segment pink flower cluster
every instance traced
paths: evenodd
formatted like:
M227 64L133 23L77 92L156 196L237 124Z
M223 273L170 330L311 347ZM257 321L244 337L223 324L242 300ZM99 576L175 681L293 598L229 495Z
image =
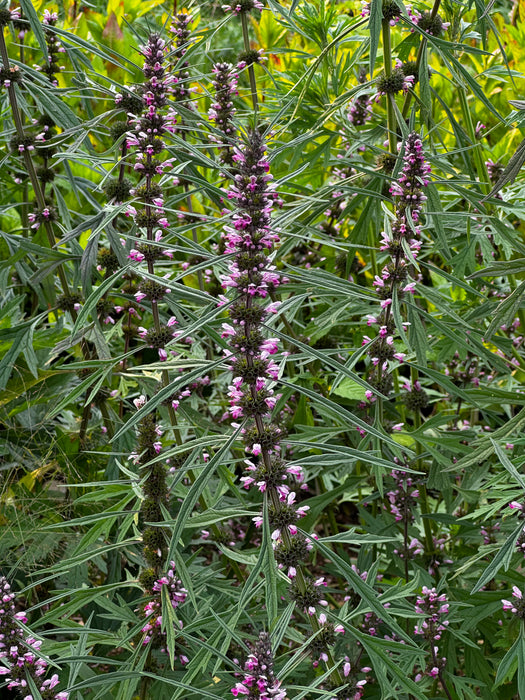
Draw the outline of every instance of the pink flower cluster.
M163 137L168 133L173 133L177 114L171 109L165 109L176 78L168 74L164 65L167 55L167 46L160 36L153 34L148 38L147 44L140 49L145 60L143 70L146 80L139 88L144 107L140 115L128 114L129 122L135 132L127 138L127 146L137 148L134 169L142 174L147 179L147 189L151 188L153 177L161 174L173 164L171 159L160 159L156 156L164 150ZM149 220L143 220L136 209L132 208L129 213L133 215L139 228L155 229L159 226L166 228L168 223L164 216L162 195L149 197L145 210ZM122 95L117 95L116 102L117 106L122 100Z
M248 13L255 9L260 10L264 9L263 3L258 0L239 0L239 2L228 5L222 5L222 9L226 12L230 12L236 15Z
M10 585L4 577L0 577L0 675L7 683L7 689L15 690L24 696L24 700L33 700L33 696L29 690L28 677L36 685L40 693L42 700L67 700L69 695L66 691L55 692L55 688L59 685L59 678L57 674L53 674L48 680L41 680L48 668L48 661L42 655L40 651L41 642L32 637L26 637L18 622L27 623L27 618L24 613L16 613L14 603L15 595L11 590Z
M525 600L522 592L517 586L513 586L512 592L512 596L514 600L507 600L503 599L502 602L503 610L512 612L513 614L522 619L525 619Z
M423 586L421 594L417 598L415 608L415 612L425 617L416 624L414 631L415 635L421 635L430 640L440 641L442 632L445 631L449 623L446 617L449 611L449 605L445 594L438 594L436 588L430 588Z
M344 678L349 683L344 690L344 696L345 700L361 700L364 694L364 687L367 683L366 679L357 680L356 676L359 673L367 673L371 671L371 667L367 667L357 668L352 665L348 656L345 657L342 669ZM341 700L336 696L330 699L333 700Z
M144 605L143 611L146 618L142 631L145 635L143 639L144 646L150 642L155 634L161 634L162 618L162 588L166 587L169 599L174 610L185 601L187 597L187 592L182 583L175 575L175 564L172 560L169 565L171 567L165 575L156 580L152 589L155 597ZM188 662L188 658L182 655L179 660L184 664Z
M423 204L427 199L422 192L422 187L427 187L430 182L429 177L432 169L425 159L421 138L416 132L412 132L408 137L405 143L405 151L402 171L397 181L391 185L390 191L393 196L400 198L401 205L396 205L402 216L406 216L405 210L409 209L414 222L418 221Z
M298 537L297 520L306 514L308 506L296 506L296 494L286 482L291 477L300 482L303 478L302 469L296 465L288 465L280 456L281 429L270 420L278 399L271 385L278 378L279 368L272 358L278 351L278 339L264 336L261 327L267 316L278 311L278 302L267 305L261 303L283 280L277 273L266 251L270 252L278 241L278 235L271 229L270 214L276 196L271 185L271 177L263 139L257 131L251 131L248 144L244 149L236 147L233 159L239 168L227 197L237 205L230 225L226 226L223 236L226 253L233 256L228 273L221 278L224 290L232 290L236 296L229 309L231 323L223 323L222 337L229 340L230 348L226 351L234 377L229 389L229 415L235 419L247 419L242 436L246 449L253 457L246 462L249 474L242 479L246 489L254 485L262 492L270 492L269 518L277 561L293 579L296 574L296 564L308 552L309 542L299 537L297 545L292 543L290 538ZM263 516L258 516L253 520L258 527L262 526Z
M245 697L249 700L285 700L287 696L286 690L281 687L281 683L275 676L273 668L273 658L268 633L261 633L252 653L248 657L244 664L244 675L242 681L237 682L231 690L234 697Z
M155 273L155 262L164 257L172 258L172 252L163 249L162 240L169 223L164 210L164 199L161 186L154 180L172 166L173 159L160 157L165 148L164 137L175 130L176 114L168 101L179 78L169 74L167 64L169 47L159 35L151 33L145 46L140 49L144 59L143 70L145 81L137 90L144 106L139 114L128 113L128 123L132 129L126 140L127 147L136 150L134 169L142 176L140 185L131 190L130 194L141 200L140 206L128 205L125 214L133 218L138 230L137 237L146 234L147 242L138 244L128 252L128 258L138 263L145 263L150 276ZM168 356L166 346L176 334L173 327L178 321L172 316L165 326L161 324L158 312L158 303L171 289L149 278L140 284L136 298L138 303L147 298L151 303L155 324L149 330L143 327L139 328L139 335L149 346L158 350L160 360L165 361ZM116 99L117 105L124 101L124 95L118 95Z
M373 366L378 368L369 382L386 395L390 392L392 385L389 362L393 360L403 362L405 355L397 351L394 345L395 325L392 318L391 307L395 288L400 301L405 294L415 294L416 281L409 279L410 264L416 258L421 246L419 220L423 205L426 200L423 190L429 183L430 166L425 160L421 140L417 132L412 132L407 138L404 144L403 168L397 182L393 183L390 189L395 201L395 217L390 230L382 233L380 250L389 254L390 260L376 277L373 283L379 298L381 313L376 315L368 315L368 325L379 325L379 333L373 340L365 336L364 342L370 343L370 354ZM370 391L366 398L370 400L372 396Z
M419 497L419 490L414 485L413 479L405 473L398 470L393 470L390 475L394 480L395 484L394 488L389 490L386 494L389 504L389 508L392 515L394 515L396 522L408 522L410 523L414 521L413 509L416 504Z
M406 6L409 18L414 24L424 31L434 36L438 37L451 26L449 22L443 22L438 14L433 15L433 14L427 11L420 12L411 5ZM414 30L412 27L411 29L412 33Z
M58 54L65 53L65 49L59 40L58 35L48 28L55 26L58 20L58 13L45 9L43 15L44 35L45 33L48 54L47 61L47 65L42 67L36 64L33 67L37 70L44 72L55 87L59 84L56 78L56 74L65 70L65 65L58 65Z

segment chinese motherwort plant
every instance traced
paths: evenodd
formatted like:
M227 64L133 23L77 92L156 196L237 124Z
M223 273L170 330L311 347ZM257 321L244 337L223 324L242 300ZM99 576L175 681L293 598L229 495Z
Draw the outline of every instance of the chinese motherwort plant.
M367 317L369 325L379 325L378 335L372 341L366 335L363 344L371 343L369 352L373 368L369 381L374 386L384 395L388 395L392 387L392 361L403 362L405 354L396 350L394 339L396 328L392 307L394 292L400 302L406 294L414 293L416 283L413 279L413 264L421 247L421 230L419 221L422 207L426 197L422 192L429 182L430 166L425 160L421 140L417 132L412 132L404 144L403 168L397 182L393 183L390 190L396 202L394 218L388 231L383 232L380 250L389 254L390 261L381 269L381 274L376 276L374 286L379 297L381 310L379 314L371 314ZM409 388L415 392L420 390L419 384ZM373 393L367 392L367 398L372 399Z
M267 516L276 560L291 580L290 596L307 615L316 634L311 644L312 654L333 667L329 649L335 643L335 632L343 632L342 626L330 623L323 612L318 616L316 606L327 604L322 595L323 578L315 580L304 573L301 567L312 547L310 540L298 531L297 520L305 515L309 506L296 506L296 493L292 487L304 479L301 467L286 462L281 455L281 428L271 417L279 397L274 394L273 385L279 374L279 368L272 358L278 351L278 339L268 336L264 324L270 314L277 311L278 301L264 305L264 301L283 281L267 252L273 250L279 239L271 227L270 213L277 194L273 191L263 137L257 129L249 132L246 146L236 148L233 158L238 170L228 191L228 198L236 203L236 209L223 235L226 254L232 256L228 274L223 276L222 283L225 290L233 290L234 297L228 308L231 323L224 323L222 336L229 339L230 348L227 352L233 374L233 382L229 389L230 404L229 413L234 420L245 420L242 432L245 449L252 456L246 461L248 474L241 479L246 488L255 487L265 495L263 514L253 519L257 527L262 527ZM337 672L336 686L342 681ZM225 296L220 303L228 303Z

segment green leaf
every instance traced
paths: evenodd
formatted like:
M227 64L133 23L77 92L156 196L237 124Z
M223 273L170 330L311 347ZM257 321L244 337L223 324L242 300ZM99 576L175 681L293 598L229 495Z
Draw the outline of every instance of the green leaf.
M76 44L85 50L88 56L94 54L103 60L115 65L128 73L132 73L131 67L139 71L139 66L124 56L111 48L111 54L106 52L99 47L99 43L93 40L87 41L78 35L61 29L56 26L51 29L61 39L65 46L72 44ZM30 0L24 0L24 4L30 4Z
M520 652L523 656L522 645L522 636L520 635L501 661L498 667L496 677L494 683L494 688L495 688L505 682L511 681L516 672L518 664L518 659Z
M100 386L104 381L106 377L112 370L112 365L103 366L88 376L66 395L47 415L47 419L49 420L57 415L74 402L96 383Z
M178 390L189 384L196 379L201 377L208 373L213 369L224 363L224 358L211 362L203 361L199 360L199 367L192 371L185 373L163 388L150 398L144 406L131 416L131 417L114 436L115 440L130 430L147 415L151 413L156 408L164 401ZM167 362L162 363L162 368L168 370L173 366L168 360Z
M370 41L369 64L369 70L370 76L373 76L375 68L375 63L381 36L383 18L382 5L382 0L371 0L370 5L370 14L369 21ZM387 31L391 31L389 27Z
M525 269L525 258L519 258L506 261L494 261L489 265L469 275L468 279L472 279L477 277L494 276L505 276L524 273Z
M123 681L130 679L134 679L149 678L155 681L159 680L158 676L153 673L142 671L117 671L110 674L103 674L98 676L94 676L80 682L67 689L70 693L81 690L90 689L98 685L107 686L109 681L112 687ZM197 691L195 687L166 676L162 678L162 683L184 690L193 697ZM213 700L222 700L222 696L214 694L204 689L199 687L198 692L199 697L204 698L210 698Z
M521 306L523 298L525 294L525 281L523 281L511 294L501 301L495 310L490 324L485 334L485 339L488 341L499 328L502 325L512 322Z
M87 323L90 316L95 309L98 302L105 293L112 289L116 281L120 279L128 270L132 266L128 265L118 270L110 276L105 279L101 284L96 287L82 306L77 317L73 331L73 335L86 326Z
M322 543L341 542L357 545L368 544L377 544L396 541L396 537L381 536L372 534L356 534L353 529L348 531L340 533L336 535L321 538Z
M321 453L333 454L337 463L346 463L352 461L361 460L366 464L372 464L383 468L389 471L396 469L409 473L418 474L422 474L422 472L408 468L387 460L377 455L374 451L370 450L365 451L348 447L344 445L333 445L318 441L314 448ZM296 440L288 439L289 444L294 447L301 447L308 450L312 448L312 443ZM301 457L298 461L302 464L318 463L320 456L318 454L307 457Z
M161 629L166 633L168 651L171 669L174 670L175 656L175 649L176 639L175 630L178 625L178 623L169 595L168 586L162 586L161 591L162 619L162 625Z
M523 140L517 148L512 156L503 172L490 192L481 201L483 202L498 193L506 184L515 180L525 162L525 140Z
M427 700L427 695L409 676L407 670L403 667L407 661L403 658L404 654L400 654L399 659L394 659L386 648L379 642L383 640L377 640L373 637L365 634L359 633L354 629L351 633L356 636L364 647L374 660L373 665L376 672L378 671L377 664L377 660L373 657L377 657L390 673L392 677L400 687L419 700Z
M278 331L274 329L273 331L277 336L282 338L295 345L302 350L308 355L320 360L325 364L327 364L338 372L338 374L342 374L363 388L363 392L366 390L374 390L371 386L357 374L351 371L346 365L342 365L338 360L332 359L325 351L324 353L298 340ZM378 393L376 390L374 393Z
M48 573L52 572L57 573L68 571L74 567L75 567L98 556L103 555L112 550L125 548L127 546L140 544L141 540L133 538L132 538L119 542L90 549L90 551L79 554L73 557L65 558L53 566L40 570L40 574Z
M352 400L363 401L365 398L365 388L354 380L349 378L344 378L332 392L338 396Z
M399 451L399 447L395 441L388 435L377 430L373 427L355 416L343 407L317 393L297 384L280 380L280 384L291 388L307 396L313 401L324 407L326 411L333 415L337 420L348 423L365 431L365 433L375 437L388 444L395 449L396 453ZM408 454L409 450L404 451Z
M179 546L179 540L185 526L188 518L202 492L214 473L217 467L230 447L237 439L240 432L240 428L234 432L225 443L204 467L190 489L182 504L173 530L167 559L168 562L174 558L173 554L175 549Z
M79 125L79 121L76 115L63 100L59 99L52 91L39 85L34 81L26 81L24 85L28 92L34 97L35 101L41 105L42 111L52 117L54 121L64 129L78 129Z
M501 463L521 487L525 490L525 477L519 473L508 457L497 442L494 441L491 436L489 436L490 440L494 447L494 449Z
M436 233L436 241L440 253L444 258L446 262L451 258L451 252L448 244L443 222L443 214L444 214L436 185L430 183L425 189L428 199L428 215L431 217L433 226Z
M521 521L500 549L498 553L491 563L487 567L475 586L471 592L473 594L477 592L491 580L495 577L501 567L505 565L505 570L507 570L515 550L515 544L524 527Z
M185 529L197 530L208 527L208 526L225 520L243 517L251 517L257 514L256 512L238 508L228 508L217 510L210 508L203 513L192 516L185 525Z
M523 698L525 697L525 634L522 626L520 631L520 635L519 640L520 641L518 653L517 655L518 659L518 697Z
M365 606L368 607L394 631L398 636L406 641L409 647L413 647L414 643L402 628L398 624L390 614L387 608L383 607L379 600L376 591L356 573L348 563L319 540L311 539L314 549L319 549L325 558L333 563L355 591L360 597ZM308 533L302 533L307 537Z
M47 43L41 22L36 12L32 0L20 0L20 6L32 29L36 38L43 55L42 59L46 65L49 61L48 56Z

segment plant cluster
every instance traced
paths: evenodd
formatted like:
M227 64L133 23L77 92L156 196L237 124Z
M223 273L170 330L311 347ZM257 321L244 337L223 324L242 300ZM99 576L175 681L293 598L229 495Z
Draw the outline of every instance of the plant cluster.
M523 156L525 34L517 7L461 3L343 2L332 0L170 4L162 0L78 3L24 3L0 7L0 96L4 126L0 205L0 562L0 693L23 700L262 698L512 700L525 695L525 571L524 380L525 272Z

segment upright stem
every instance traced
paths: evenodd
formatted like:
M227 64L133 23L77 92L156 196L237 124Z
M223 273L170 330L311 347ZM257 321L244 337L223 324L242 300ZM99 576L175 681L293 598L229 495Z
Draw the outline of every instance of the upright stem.
M42 210L46 207L45 199L36 170L29 152L24 149L23 156L25 165L29 175L39 209ZM8 88L8 94L15 127L17 134L21 139L25 136L21 112L18 105L15 86L13 81ZM0 53L5 70L10 68L10 61L3 29L0 32ZM64 295L69 295L70 293L66 275L61 264L57 269L57 271ZM54 248L56 242L52 224L50 221L45 221L44 225L50 247ZM76 316L75 312L71 312Z
M394 107L392 102L395 98L389 94L386 95L387 105L387 122L389 150L392 155L397 155L397 122L395 114ZM383 19L382 26L383 47L384 69L385 75L388 79L392 73L391 37L389 21Z
M433 662L435 667L438 668L438 676L442 686L443 690L447 696L448 700L452 700L452 697L448 688L446 682L444 678L443 670L440 666L435 649L433 641L431 639L431 650Z
M257 117L258 107L258 99L255 75L253 63L250 63L248 67L249 79L250 83L253 108ZM246 52L250 52L250 43L247 13L242 12L240 16L245 50Z
M326 662L327 668L331 670L332 681L336 687L343 685L344 681L338 669L330 649L326 649L326 654L328 658ZM299 589L303 594L306 590L306 582L302 568L298 566L296 572L296 578ZM274 507L278 508L280 504L278 494L275 488L268 489L270 499ZM317 632L322 628L316 616L317 615L308 615L309 621L314 632ZM281 533L283 540L288 547L290 547L292 539L290 534L287 528L282 528ZM269 464L269 456L267 452L263 451L264 460Z
M25 149L23 155L24 161L32 186L37 204L41 212L46 206L45 196L30 153ZM21 139L25 137L22 115L18 105L15 86L12 82L8 89L8 94L15 127L17 134ZM0 29L0 55L5 69L10 68L10 61L7 46L3 29ZM67 297L71 294L65 271L61 263L57 268L58 275L63 294ZM52 222L47 220L43 222L50 248L54 249L56 242L55 235ZM81 341L80 345L82 353L85 359L89 359L91 354L85 341ZM107 419L106 426L110 436L114 435L113 425L106 410ZM77 312L72 308L70 313L74 322L77 318Z
M427 41L426 37L423 37L419 46L417 55L416 60L416 70L418 70L425 50L426 49ZM405 97L405 98L402 110L402 114L403 118L407 117L411 102L412 98L412 94L409 91ZM433 7L430 13L432 19L437 15L442 0L435 0Z
M403 520L404 530L404 560L405 578L405 582L408 583L409 579L409 567L408 558L409 554L408 541L408 513L405 512Z
M186 201L189 214L193 222L194 219L193 214L193 207L191 195L189 192L189 188L187 183L185 183L184 188L186 195ZM201 268L197 272L198 283L200 291L204 292L205 291L203 274ZM194 243L198 244L197 226L196 225L191 228L192 239Z
M425 536L425 548L428 555L431 555L434 549L431 525L430 521L428 517L423 517L423 524ZM426 488L426 484L421 484L419 490L420 496L419 498L422 515L430 515L430 510L428 500L428 496ZM420 456L422 451L420 442L416 440L416 455L417 453L416 469L422 471L422 463ZM414 427L417 431L421 426L421 415L419 409L414 410ZM413 387L418 378L418 373L416 369L411 366L411 378Z

